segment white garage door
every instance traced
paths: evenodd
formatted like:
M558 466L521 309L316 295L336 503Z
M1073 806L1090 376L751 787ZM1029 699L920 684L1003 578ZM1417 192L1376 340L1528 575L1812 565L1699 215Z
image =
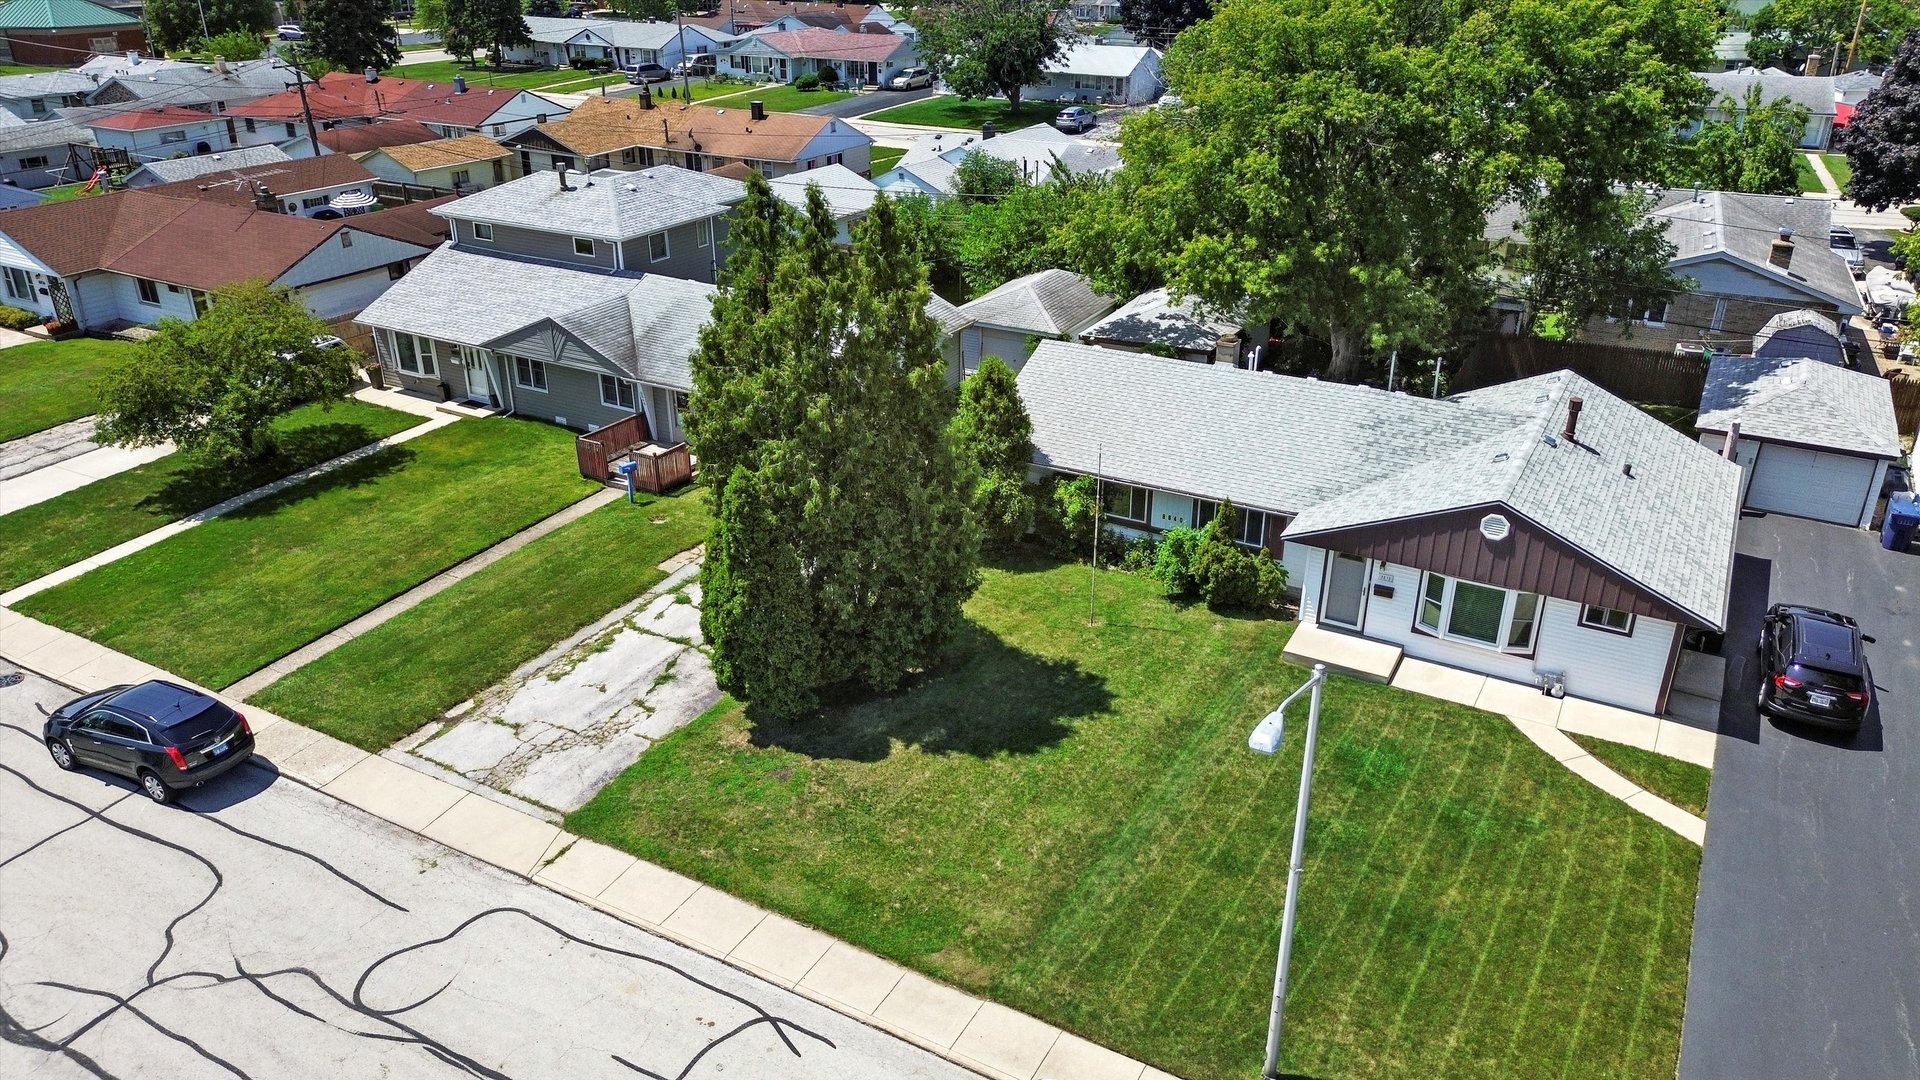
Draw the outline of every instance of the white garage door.
M1857 525L1876 472L1875 460L1769 443L1760 446L1746 500L1748 507L1848 525Z

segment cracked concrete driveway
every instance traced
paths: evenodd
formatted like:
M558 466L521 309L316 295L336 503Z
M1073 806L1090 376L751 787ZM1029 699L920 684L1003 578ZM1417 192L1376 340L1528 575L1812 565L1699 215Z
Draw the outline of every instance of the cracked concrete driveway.
M561 813L579 808L658 740L693 719L721 698L700 639L697 563L687 562L647 595L523 667L505 683L486 692L455 719L431 725L401 743L397 749L546 810Z
M244 767L186 795L183 808L155 807L116 779L56 770L38 741L35 702L51 707L72 695L43 679L0 690L0 1077L70 1078L486 1077L490 1080L757 1077L960 1080L973 1074L807 1000L378 820L261 768Z

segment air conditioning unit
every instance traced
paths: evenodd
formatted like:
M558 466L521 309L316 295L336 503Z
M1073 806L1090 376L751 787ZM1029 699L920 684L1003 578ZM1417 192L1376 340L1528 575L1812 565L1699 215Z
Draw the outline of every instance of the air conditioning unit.
M1695 342L1680 342L1675 345L1675 355L1692 358L1703 358L1709 351L1709 347L1703 343Z

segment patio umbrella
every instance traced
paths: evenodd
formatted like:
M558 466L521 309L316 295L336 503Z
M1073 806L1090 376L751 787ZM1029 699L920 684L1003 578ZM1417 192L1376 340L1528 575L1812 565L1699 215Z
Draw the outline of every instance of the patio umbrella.
M370 209L375 205L376 201L371 194L360 190L351 190L343 193L331 199L328 205L334 209L342 211L356 211Z

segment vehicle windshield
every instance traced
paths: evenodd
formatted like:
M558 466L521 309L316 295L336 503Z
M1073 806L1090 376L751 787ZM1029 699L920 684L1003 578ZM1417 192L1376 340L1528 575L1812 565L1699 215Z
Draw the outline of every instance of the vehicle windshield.
M1811 665L1801 665L1804 669L1817 676L1821 688L1845 692L1851 692L1861 690L1864 681L1857 675L1845 672L1839 672Z
M1852 250L1856 248L1855 238L1849 235L1832 235L1830 238L1830 246L1836 249Z

